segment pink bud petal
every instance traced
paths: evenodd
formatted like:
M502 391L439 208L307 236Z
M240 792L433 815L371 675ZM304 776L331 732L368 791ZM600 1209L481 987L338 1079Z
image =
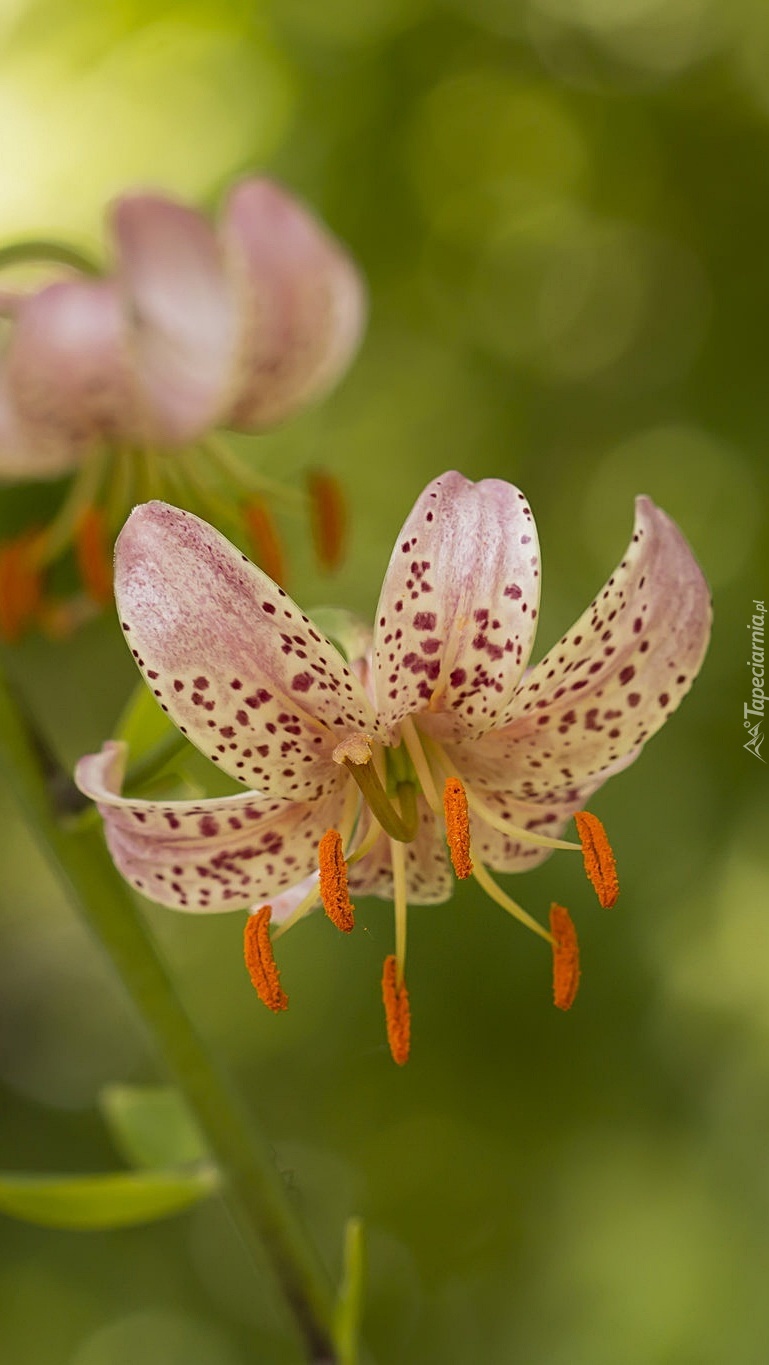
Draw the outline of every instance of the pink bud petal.
M129 431L137 419L135 395L123 336L123 324L117 292L109 282L79 278L55 283L26 298L19 306L6 360L6 386L35 462L35 473L40 472L40 464L49 462L52 472L75 462L80 454L100 436ZM47 452L59 452L58 458Z
M239 330L239 308L233 281L228 275L222 249L211 226L202 215L171 200L148 194L123 197L113 206L112 223L118 250L118 276L125 295L132 354L137 377L150 411L152 434L160 443L184 444L210 426L231 394L236 377L235 362Z
M287 417L297 409L327 392L343 374L358 346L365 319L365 293L360 275L350 256L309 211L278 186L267 180L246 180L234 189L225 207L220 233L230 262L242 283L243 333L238 394L224 421L237 429L260 430Z

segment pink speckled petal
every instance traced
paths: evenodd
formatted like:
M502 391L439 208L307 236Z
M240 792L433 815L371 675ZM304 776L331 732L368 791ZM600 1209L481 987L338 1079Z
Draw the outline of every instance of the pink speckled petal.
M407 900L413 904L435 904L444 902L450 898L455 883L449 864L443 824L437 820L421 795L418 799L419 826L415 840L404 846L406 866ZM351 892L392 901L394 893L389 837L382 834L365 858L349 867L349 884ZM364 817L363 838L368 827Z
M345 794L339 791L314 804L267 800L252 792L199 801L153 801L125 798L120 795L126 756L126 745L108 742L99 754L85 756L78 764L75 777L79 789L97 802L111 855L124 878L147 898L176 909L194 912L226 911L270 900L310 875L316 866L318 840L327 828L339 821Z
M235 187L225 207L220 232L230 265L241 282L243 329L239 365L239 390L224 421L239 430L258 431L281 420L327 392L344 373L358 347L365 320L365 293L361 277L350 256L309 211L279 186L265 179L250 179Z
M146 403L151 436L160 443L175 445L190 441L211 425L230 399L236 382L236 358L242 320L235 282L227 270L224 253L211 225L198 212L163 197L146 194L123 197L113 206L112 225L118 252L118 278L123 290L133 362Z
M78 463L81 449L59 430L48 427L38 427L22 418L17 409L10 393L7 373L3 367L0 371L0 480L33 480L54 478L66 472Z
M319 879L317 870L295 885L277 895L271 891L268 902L257 902L252 908L254 913L265 903L269 904L271 908L271 921L273 925L280 924L287 920L306 898L311 890L315 889L318 896L317 904L320 905L319 884Z
M7 390L33 449L38 449L43 460L48 450L70 451L70 464L100 437L131 433L138 423L137 400L124 339L124 325L117 291L109 281L74 279L55 283L26 298L18 309L6 360Z
M214 529L194 515L155 501L136 508L122 531L116 548L115 591L121 623L138 664L160 704L191 741L231 776L269 796L310 802L340 785L345 773L330 757L334 748L347 734L373 730L374 716L362 687L334 648L284 592Z
M539 597L538 544L535 524L524 495L511 485L495 479L472 484L459 473L450 472L433 481L421 495L398 537L388 568L377 611L374 645L375 686L382 729L388 738L405 715L420 713L419 726L440 740L483 735L499 721L523 673L533 645Z
M680 703L698 673L708 645L711 620L709 590L701 570L676 524L646 497L637 499L635 529L625 557L599 595L571 630L528 675L508 711L509 723L474 746L462 746L455 759L471 780L541 803L582 800L614 773L627 766Z

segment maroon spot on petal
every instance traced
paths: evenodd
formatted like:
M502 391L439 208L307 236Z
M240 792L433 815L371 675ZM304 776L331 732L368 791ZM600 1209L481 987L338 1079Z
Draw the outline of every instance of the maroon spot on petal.
M668 693L663 692L658 698L659 704L663 707L667 706L670 699Z
M619 680L622 685L625 685L632 680L635 675L635 669L633 665L628 665L619 672Z
M206 677L201 675L193 680L193 686L201 691L207 690L210 685L209 681Z
M230 687L235 690L240 690L243 685L240 679L234 678L230 683Z
M275 614L276 608L274 604L270 602L263 602L262 607L263 611L268 614Z
M413 623L414 629L421 631L434 631L436 624L436 615L431 612L416 612L413 619Z
M295 675L291 681L291 689L303 693L308 692L314 683L315 680L310 672L304 672Z
M219 831L219 825L215 818L211 815L206 815L199 821L199 832L204 837L215 837Z
M522 590L518 584L510 584L505 587L503 595L514 600L520 599L522 595Z
M640 703L641 697L639 693L634 692L629 694L627 700L630 707L635 707Z
M466 679L466 670L459 668L454 670L453 670L450 676L450 682L453 687L458 687L465 683Z
M255 693L248 697L244 698L245 704L252 709L259 709L264 704L272 700L272 695L264 689L258 689Z

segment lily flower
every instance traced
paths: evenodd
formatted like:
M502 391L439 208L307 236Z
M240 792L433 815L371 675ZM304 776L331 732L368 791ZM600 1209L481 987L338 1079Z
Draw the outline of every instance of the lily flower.
M354 893L389 899L395 908L395 948L384 964L383 991L391 1052L399 1064L408 1056L410 1012L405 977L407 905L445 902L457 877L473 876L492 899L553 947L555 1004L568 1009L580 978L576 934L567 910L554 903L547 929L510 898L492 874L527 871L558 849L583 848L586 869L604 906L618 895L614 862L601 823L582 808L605 781L633 761L687 693L704 657L710 630L709 594L703 575L677 526L645 496L638 499L632 540L618 568L578 622L535 667L528 669L537 623L541 573L536 528L524 494L504 481L471 482L451 471L427 485L402 528L385 576L369 652L353 647L348 660L279 588L213 529L187 512L156 502L135 509L117 543L115 589L123 630L139 667L163 709L193 744L248 791L215 800L164 803L121 795L126 746L113 744L79 762L75 781L100 807L112 856L125 878L148 898L191 913L254 907L246 932L246 960L257 990L273 1010L286 1006L270 947L269 915L285 929L320 902L340 930L352 929ZM580 843L559 838L574 815Z
M364 325L365 295L361 277L348 253L292 195L267 179L246 179L231 189L216 227L195 210L157 193L128 194L113 203L107 222L113 262L107 274L69 268L32 293L1 292L0 313L9 319L9 337L0 361L0 480L51 479L75 470L75 480L56 520L19 551L15 541L5 549L13 567L0 580L15 582L25 570L25 600L36 595L27 584L74 544L87 595L100 604L110 592L108 567L111 542L133 501L163 493L220 519L222 499L198 472L200 461L241 494L241 522L269 567L275 569L274 533L264 498L276 488L240 463L213 433L216 428L261 433L322 397L337 383L356 351ZM0 265L45 256L47 244L31 243L0 250ZM317 484L310 483L309 498L315 523L319 517ZM53 243L47 253L58 260L79 259ZM337 518L327 478L320 490ZM11 602L5 616L19 616Z

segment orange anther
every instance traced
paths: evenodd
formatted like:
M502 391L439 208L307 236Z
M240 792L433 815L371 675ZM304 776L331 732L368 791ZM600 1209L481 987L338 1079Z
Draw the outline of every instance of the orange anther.
M393 1060L401 1067L408 1061L410 1049L410 1008L408 992L404 980L398 980L398 959L393 953L385 959L382 980L382 992L386 1018L388 1042Z
M310 504L311 527L317 559L323 569L336 570L343 560L347 534L347 508L340 483L334 476L324 470L315 469L307 473L307 486Z
M288 1005L288 997L281 988L278 969L274 957L270 940L269 925L272 911L270 905L265 905L255 914L249 916L246 922L244 934L244 952L245 960L252 984L263 1003L271 1010L276 1013L286 1009Z
M87 594L92 601L104 606L113 599L113 577L108 535L103 511L95 506L88 506L83 511L78 521L75 536L75 551L80 577Z
M456 876L460 879L466 879L472 875L473 867L470 855L470 830L467 797L462 783L457 777L450 777L445 783L443 800L446 835L452 863Z
M320 840L318 848L320 897L327 915L339 930L346 933L354 928L354 907L350 901L348 887L347 866L343 854L341 835L336 829L329 829Z
M258 564L273 581L281 585L285 582L286 574L285 558L282 543L274 520L264 500L254 495L243 505L242 512L245 525L254 555Z
M0 638L11 644L20 638L27 626L37 614L41 606L42 590L41 574L34 564L33 549L38 536L38 531L28 531L0 547Z
M600 904L605 908L613 907L619 895L619 886L616 870L615 859L602 822L590 812L584 811L575 813L574 819L582 847L585 871L595 890Z
M553 939L553 983L554 1003L559 1009L568 1010L572 1005L576 995L580 979L579 948L576 931L567 909L553 902L550 912L550 928Z

